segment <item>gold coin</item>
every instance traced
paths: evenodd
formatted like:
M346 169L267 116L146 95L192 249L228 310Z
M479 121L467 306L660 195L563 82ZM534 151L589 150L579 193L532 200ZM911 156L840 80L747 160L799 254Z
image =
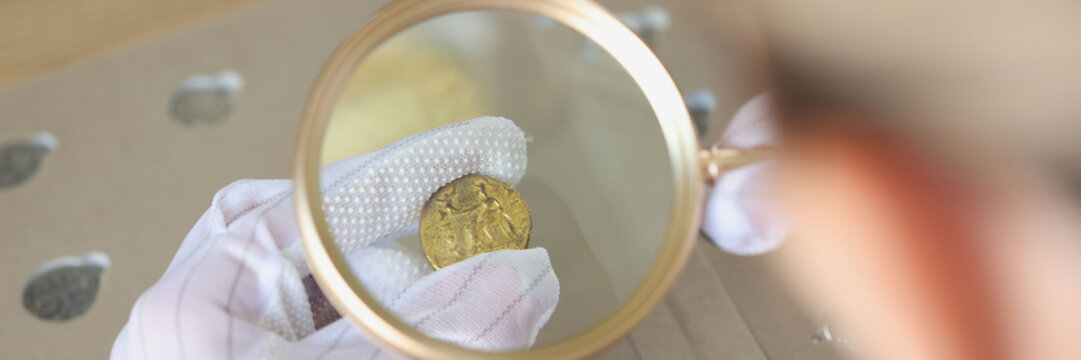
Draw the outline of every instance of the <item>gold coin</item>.
M437 190L428 200L421 212L419 234L422 247L430 263L437 269L466 259L479 254L506 249L526 249L532 228L530 212L523 198L510 185L485 175L471 174L455 180Z

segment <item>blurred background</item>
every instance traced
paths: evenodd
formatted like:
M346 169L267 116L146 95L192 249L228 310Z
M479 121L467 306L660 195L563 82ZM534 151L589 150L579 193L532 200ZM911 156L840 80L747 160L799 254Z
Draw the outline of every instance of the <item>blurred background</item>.
M0 357L26 359L105 358L138 295L159 278L183 238L218 188L243 178L289 178L296 130L313 81L335 47L360 27L386 0L19 1L0 1L0 225L4 258L0 263ZM862 122L877 122L937 141L946 134L978 134L954 139L971 153L990 149L1048 171L1066 184L1077 184L1079 141L1074 141L1081 94L1081 47L1069 45L1081 35L1078 6L1069 2L1019 3L811 0L600 0L652 46L684 94L704 144L714 144L741 104L770 88L779 94L782 131L799 131L810 114L842 108L858 110ZM600 357L615 359L832 359L845 357L859 336L832 328L828 306L800 306L774 266L792 255L733 256L700 238L685 270L669 295L640 327ZM463 95L437 113L412 114L419 118L481 113L490 108L482 85L451 76L434 85ZM413 99L390 88L373 93L357 88L343 95L368 100L347 111L379 114L382 98ZM486 36L481 28L411 40L415 43L467 46ZM354 81L374 83L398 61L392 49L367 72L358 72ZM326 162L383 146L373 143L324 149ZM459 61L441 53L412 53L412 59L444 64ZM37 296L62 298L57 306L32 309L23 304ZM832 282L828 271L821 277L797 278L803 287ZM340 129L377 134L380 129ZM583 59L597 49L582 48Z

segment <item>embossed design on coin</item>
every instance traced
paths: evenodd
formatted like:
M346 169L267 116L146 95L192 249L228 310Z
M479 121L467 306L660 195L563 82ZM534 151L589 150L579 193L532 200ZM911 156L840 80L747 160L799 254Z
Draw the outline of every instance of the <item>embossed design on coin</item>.
M520 194L507 184L487 176L472 174L455 180L436 191L429 199L422 210L419 230L422 247L432 265L438 269L479 254L506 249L526 249L532 228L530 211Z

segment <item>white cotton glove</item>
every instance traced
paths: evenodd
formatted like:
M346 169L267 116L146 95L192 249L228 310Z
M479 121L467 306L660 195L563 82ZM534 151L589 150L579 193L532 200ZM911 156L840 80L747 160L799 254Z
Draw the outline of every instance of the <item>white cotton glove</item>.
M415 232L420 209L430 194L447 182L470 173L482 173L513 185L521 179L526 167L525 136L509 119L480 118L432 130L404 139L374 153L343 160L324 167L321 178L329 226L353 270L375 298L405 322L432 337L474 349L498 351L529 348L555 308L559 295L559 285L545 249L505 250L479 255L433 272L423 257L393 244L393 238ZM113 346L113 359L305 358L394 358L369 342L343 318L317 330L304 280L309 274L300 244L291 196L292 184L286 180L242 180L228 186L217 193L211 206L187 236L162 278L137 300L129 320Z
M774 200L769 182L773 172L773 160L767 160L762 162L748 165L724 174L709 191L705 207L702 230L713 242L727 252L738 255L758 255L774 250L782 244L790 230L790 223L780 215ZM776 145L776 135L772 126L771 100L769 94L761 94L743 105L730 122L719 142L721 146L746 149Z

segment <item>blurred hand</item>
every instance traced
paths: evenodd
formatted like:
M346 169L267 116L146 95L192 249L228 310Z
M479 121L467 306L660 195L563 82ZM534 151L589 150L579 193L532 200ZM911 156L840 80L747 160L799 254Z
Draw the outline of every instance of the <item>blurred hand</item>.
M798 114L788 121L801 123L800 132L786 134L785 153L778 162L779 197L792 221L793 235L773 259L807 304L860 340L852 347L861 358L884 359L1075 359L1081 351L1076 335L1081 332L1081 257L1079 208L1016 155L1016 149L962 146L967 137L942 134L915 136L919 130L906 127L906 134L874 126L885 122L861 114L826 112Z

